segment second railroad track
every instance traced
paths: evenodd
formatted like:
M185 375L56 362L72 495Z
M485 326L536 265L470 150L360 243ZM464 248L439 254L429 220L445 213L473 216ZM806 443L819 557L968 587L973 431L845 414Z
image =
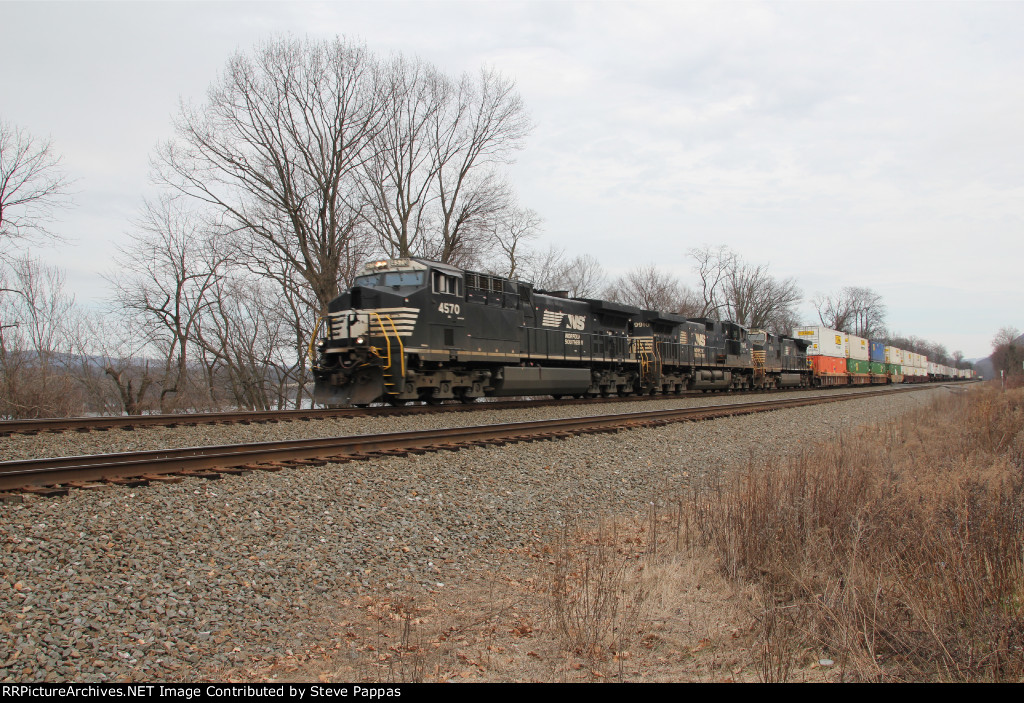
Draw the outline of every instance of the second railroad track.
M748 414L843 401L929 388L912 386L906 388L763 400L733 404L649 411L427 430L255 443L88 455L0 462L0 492L30 492L53 495L66 493L69 489L97 487L106 483L144 484L151 481L179 480L183 475L213 478L255 470L272 470L331 462L341 463L373 457L460 449L472 446L562 438L576 435Z

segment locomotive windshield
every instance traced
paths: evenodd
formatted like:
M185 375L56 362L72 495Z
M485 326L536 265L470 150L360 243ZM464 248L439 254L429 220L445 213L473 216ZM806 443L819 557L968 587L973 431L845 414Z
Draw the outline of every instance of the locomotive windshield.
M397 272L387 272L358 276L355 279L355 285L367 287L390 287L413 286L422 286L425 281L425 276L423 271L399 271Z

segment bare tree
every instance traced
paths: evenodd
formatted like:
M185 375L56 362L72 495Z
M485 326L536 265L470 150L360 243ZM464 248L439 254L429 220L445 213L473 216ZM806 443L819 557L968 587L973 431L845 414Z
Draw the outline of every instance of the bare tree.
M566 263L562 269L560 275L561 282L559 288L567 290L570 296L577 298L597 298L607 286L607 277L602 267L596 258L588 254L584 254L575 257Z
M121 249L116 270L108 278L114 287L116 300L126 310L136 313L137 324L150 331L150 337L164 359L160 403L162 413L177 408L188 383L190 351L196 341L197 327L204 309L212 304L212 292L223 273L229 257L219 249L206 224L179 199L163 196L158 203L146 202L129 245Z
M209 206L222 218L224 227L250 239L288 263L312 288L321 313L338 292L342 264L352 239L360 235L364 204L355 177L368 157L369 148L387 116L374 62L364 47L339 39L316 41L288 37L271 40L258 47L254 55L236 54L219 80L210 89L206 105L197 109L183 104L175 125L178 138L162 145L156 160L159 181Z
M509 278L517 278L520 274L521 265L527 261L529 257L525 244L539 235L542 218L530 208L513 207L506 210L491 226L490 238L498 247L492 256L488 267L491 272Z
M457 263L472 239L485 231L491 219L511 205L507 187L494 173L495 166L509 162L530 129L525 107L512 82L493 69L483 68L476 78L465 73L451 92L443 108L432 115L430 133L437 207L437 219L435 239L428 253L441 262Z
M286 407L287 394L283 387L286 377L284 369L291 364L285 360L292 355L288 320L279 314L282 307L274 299L281 291L272 282L252 276L219 277L211 293L211 304L205 308L199 325L197 338L204 351L214 361L209 366L213 378L220 369L234 405L238 407L259 410Z
M881 295L871 289L862 287L853 287L848 289L854 301L853 309L854 321L852 334L866 338L873 338L884 333L885 327L886 308ZM945 351L943 347L943 356L945 356Z
M676 278L659 270L654 264L636 267L617 279L606 291L607 298L644 309L694 316L699 309L699 301L695 294L687 288Z
M820 323L824 326L832 329L845 331L849 326L852 315L852 311L849 300L841 294L827 296L818 292L811 301L817 311Z
M822 325L862 337L875 339L885 334L885 322L886 308L880 294L868 288L847 286L838 293L827 296L819 293L812 300Z
M30 241L38 237L52 238L56 236L48 227L55 211L66 204L69 181L60 166L60 158L55 153L51 141L34 138L22 129L0 119L0 258L11 255L4 248L17 241Z
M73 298L65 294L63 274L55 267L47 266L37 259L24 257L12 262L9 270L10 280L3 285L18 291L18 295L0 297L0 410L0 416L13 418L65 416L82 413L82 402L73 379L65 368L65 360L70 351L68 330L76 314Z
M695 262L694 267L700 283L697 293L699 308L694 311L694 317L718 319L726 308L725 289L738 264L738 256L724 245L715 248L705 245L704 247L690 249L688 254Z
M560 284L561 274L567 262L565 249L550 244L547 249L540 251L528 251L520 259L521 280L532 282L537 289L546 290L557 290Z
M151 341L145 329L133 323L133 319L118 309L103 313L83 314L68 335L72 348L67 361L84 390L89 413L139 415L156 407L151 390L158 389L159 378L150 367L150 360L145 357L146 351L152 351Z
M394 257L411 256L420 252L432 223L431 206L436 196L434 189L438 165L432 138L438 117L452 93L453 88L449 80L427 62L398 56L382 70L382 85L386 99L382 105L386 117L376 134L359 183L367 201L367 220L385 254Z
M1024 340L1019 329L1008 326L1000 329L993 339L993 352L991 358L994 370L1005 372L1007 376L1016 376L1024 374Z
M537 289L551 291L565 291L570 297L583 298L594 298L604 294L607 284L607 277L599 261L591 255L585 254L567 260L564 250L551 245L547 250L540 252L530 252L523 257L524 273L524 280L532 281Z
M787 335L792 329L792 323L796 316L795 309L802 299L802 293L794 278L779 280L769 274L767 265L754 266L737 261L725 283L723 294L728 318L749 328L762 328L777 334L781 328Z

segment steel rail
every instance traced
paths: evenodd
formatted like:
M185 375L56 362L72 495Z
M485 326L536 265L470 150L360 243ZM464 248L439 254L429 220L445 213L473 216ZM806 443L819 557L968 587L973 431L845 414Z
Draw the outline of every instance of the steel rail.
M413 405L334 408L291 409L283 410L156 414L131 416L107 416L0 420L0 437L15 434L55 433L68 431L85 432L115 429L131 430L141 427L169 427L208 424L254 424L313 420L317 419L377 416L394 416L558 406L564 405L661 400L684 397L703 397L702 391L684 391L677 394L614 396L566 400L547 399L496 401L462 404ZM768 391L728 391L724 394L755 395L832 389L807 388L793 388Z
M538 439L703 419L709 419L842 401L893 393L930 389L935 386L911 386L904 388L736 403L690 408L648 411L428 430L243 444L104 454L0 462L0 491L11 491L33 486L55 486L78 482L207 471L251 465L321 459L345 461L391 450L434 450L455 449L478 442L534 441Z
M237 411L198 413L158 414L130 416L110 416L0 420L0 435L48 433L71 431L83 432L158 426L169 427L208 424L252 424L373 416L393 416L540 407L584 403L600 403L668 399L687 396L693 392L678 394L643 396L617 396L567 400L546 399L523 401L498 401L458 404L417 405L301 409L261 411Z

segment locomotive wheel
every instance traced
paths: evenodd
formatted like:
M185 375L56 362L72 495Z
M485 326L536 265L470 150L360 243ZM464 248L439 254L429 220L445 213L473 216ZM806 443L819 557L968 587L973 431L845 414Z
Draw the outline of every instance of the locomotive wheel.
M468 389L462 389L456 391L456 397L461 403L466 404L470 404L474 403L479 400L479 396L467 396Z

